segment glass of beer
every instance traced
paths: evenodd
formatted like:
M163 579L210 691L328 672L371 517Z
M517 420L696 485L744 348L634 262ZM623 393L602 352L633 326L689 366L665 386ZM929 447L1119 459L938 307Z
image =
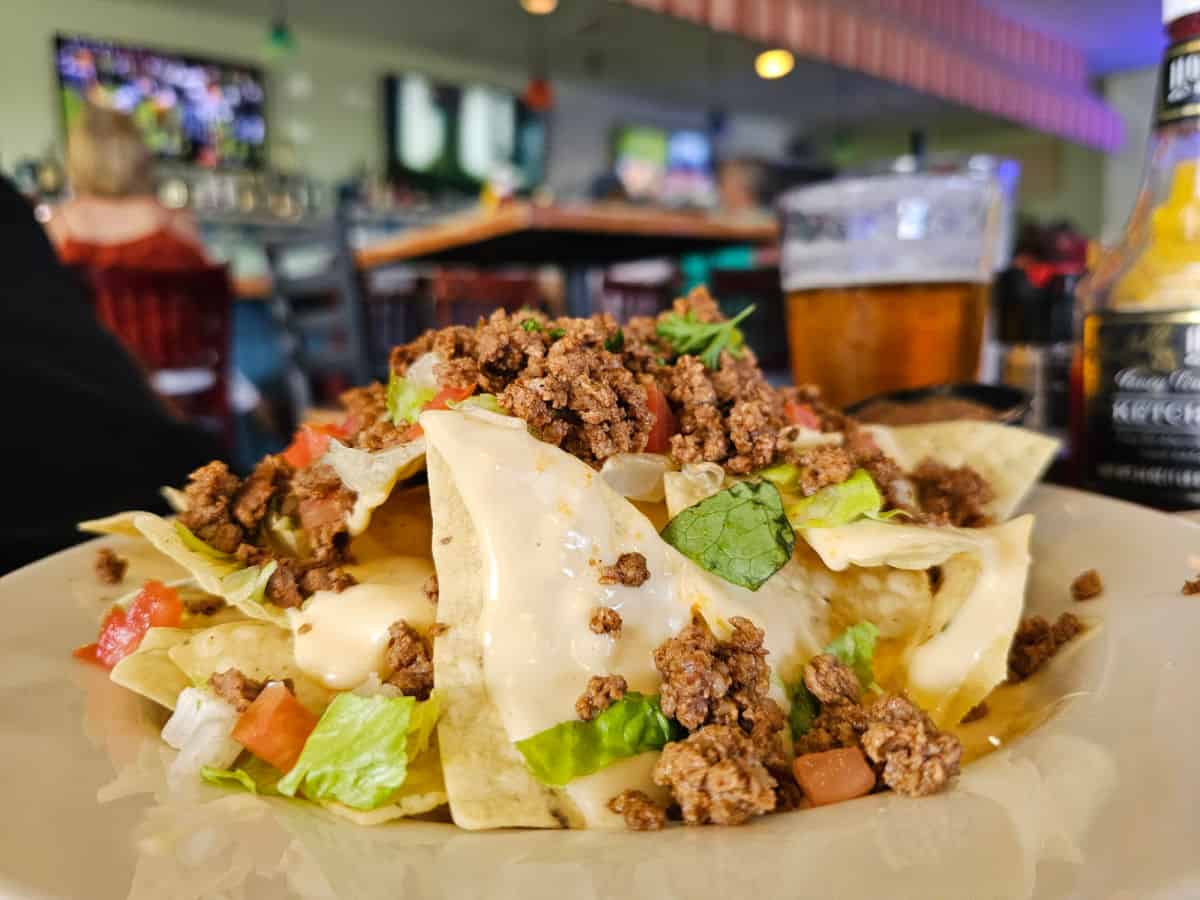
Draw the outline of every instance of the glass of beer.
M977 378L988 312L989 285L1001 244L1002 197L998 184L984 176L918 174L846 179L794 190L780 199L783 222L781 273L787 300L787 322L792 374L797 384L820 383L828 402L840 407L888 391Z

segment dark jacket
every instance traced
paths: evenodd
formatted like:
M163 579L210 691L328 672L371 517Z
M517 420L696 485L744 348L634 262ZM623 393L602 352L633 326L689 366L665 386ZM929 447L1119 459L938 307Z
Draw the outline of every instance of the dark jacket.
M220 444L207 433L171 418L153 394L138 366L97 322L78 277L62 266L27 202L6 179L0 178L0 374L4 386L0 444L3 448L3 504L0 510L0 573L85 538L75 528L76 522L126 509L162 509L159 486L182 483L189 471L220 454Z

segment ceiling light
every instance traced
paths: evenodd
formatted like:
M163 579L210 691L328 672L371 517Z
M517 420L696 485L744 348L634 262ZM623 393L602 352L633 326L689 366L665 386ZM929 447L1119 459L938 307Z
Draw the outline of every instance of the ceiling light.
M534 15L546 15L554 12L558 4L558 0L520 0L521 7L528 13Z
M793 54L789 51L784 49L773 49L761 52L755 59L755 72L762 79L776 79L784 77L793 70L795 62Z

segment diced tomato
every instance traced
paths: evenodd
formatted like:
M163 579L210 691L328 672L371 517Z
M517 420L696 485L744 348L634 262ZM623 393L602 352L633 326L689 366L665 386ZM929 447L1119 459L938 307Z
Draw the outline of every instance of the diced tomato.
M861 749L853 747L802 755L794 760L793 767L796 780L814 806L818 806L841 802L865 795L874 789L876 778Z
M678 423L665 396L655 383L651 382L646 385L647 405L655 420L644 450L649 453L666 453L669 448L669 438L678 431Z
M448 402L460 403L473 393L473 388L441 387L435 396L424 406L422 410L444 410L449 409Z
M119 661L136 650L150 627L177 627L182 620L183 604L175 590L157 581L147 581L127 609L113 607L103 621L97 642L77 649L73 654L78 658L97 663L110 669Z
M300 469L308 467L325 453L331 437L344 438L344 433L338 425L327 425L307 424L301 426L297 431L292 442L282 455L293 468Z
M252 753L285 773L294 766L309 736L316 727L319 719L300 703L288 688L281 682L271 682L241 715L234 727L232 737Z
M820 430L820 420L810 404L789 400L784 403L784 414L789 424L797 425L814 430Z

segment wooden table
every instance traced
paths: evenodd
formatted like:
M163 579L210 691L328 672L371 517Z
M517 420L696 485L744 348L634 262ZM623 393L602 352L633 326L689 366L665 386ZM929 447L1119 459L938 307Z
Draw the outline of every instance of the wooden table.
M521 202L509 204L496 211L477 211L452 217L431 226L411 230L356 251L356 262L361 270L402 262L460 263L474 265L561 265L567 270L568 313L574 316L588 315L590 308L586 278L587 268L626 261L709 251L733 245L767 243L778 239L778 226L772 219L737 220L706 215L614 204L548 206Z

